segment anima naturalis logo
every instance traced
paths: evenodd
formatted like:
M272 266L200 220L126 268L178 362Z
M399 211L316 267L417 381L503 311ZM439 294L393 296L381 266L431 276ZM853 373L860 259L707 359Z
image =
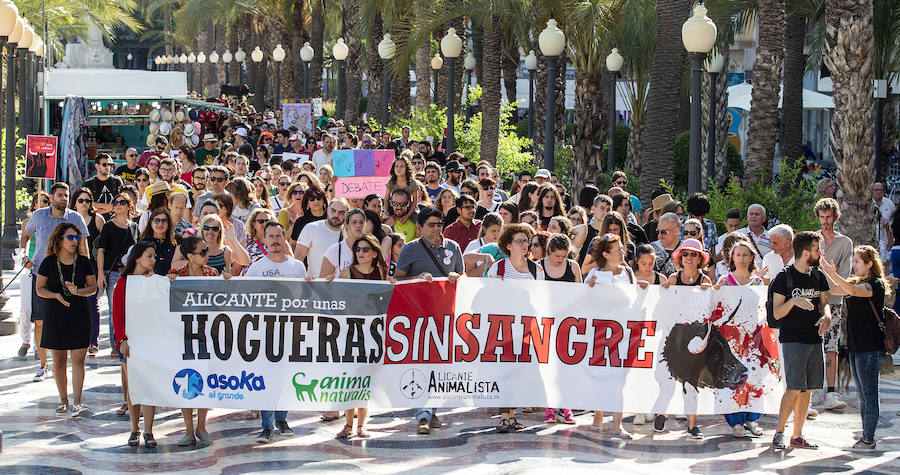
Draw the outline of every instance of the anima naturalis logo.
M296 372L292 378L292 383L295 389L297 400L301 402L334 402L367 401L370 397L371 376L348 376L346 372L342 372L340 376L326 376L319 378L312 377L303 372Z

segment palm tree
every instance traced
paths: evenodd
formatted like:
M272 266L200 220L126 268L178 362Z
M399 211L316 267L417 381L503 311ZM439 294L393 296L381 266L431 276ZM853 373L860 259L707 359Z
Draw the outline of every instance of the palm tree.
M900 73L900 3L892 0L873 0L875 54L873 66L875 79L886 79L888 86L895 81ZM881 176L887 176L889 159L898 135L897 122L895 114L895 109L897 105L897 97L889 92L888 97L885 101L882 118L883 129L882 142L882 164Z
M875 48L873 25L873 0L829 0L826 4L826 19L827 25L825 63L831 73L833 84L833 97L835 105L831 133L831 147L837 168L838 200L842 206L841 230L857 244L871 244L874 239L873 217L875 213L871 190L874 177L873 156L873 128L867 125L873 123L874 101L870 90L874 74L872 64Z
M359 6L357 0L343 0L343 16L342 35L349 49L349 53L345 62L345 92L338 91L345 94L346 103L344 121L349 124L355 124L359 122L359 107L362 94L362 69L360 63L360 56L362 36L359 26Z
M760 180L769 180L772 174L777 136L779 96L782 78L782 65L784 57L785 8L784 0L759 0L758 8L759 16L758 45L753 70L753 84L747 143L747 169L744 183L748 186Z
M691 1L687 0L657 0L658 25L656 46L650 71L650 83L647 100L647 109L655 112L647 117L643 135L644 147L642 157L640 195L645 202L649 202L650 194L659 187L661 179L672 180L674 173L674 140L678 131L676 125L682 81L685 65L685 50L680 40L681 28L689 13Z
M803 77L806 71L806 60L804 52L804 42L806 34L806 18L796 13L792 13L787 16L784 40L785 57L784 62L784 79L782 105L781 136L779 142L779 156L795 159L801 156L802 144L803 104L802 98L803 86Z
M314 52L314 56L309 65L309 89L311 97L320 97L322 93L322 75L324 64L324 51L325 19L325 4L324 0L309 0L311 12L310 37L310 44Z

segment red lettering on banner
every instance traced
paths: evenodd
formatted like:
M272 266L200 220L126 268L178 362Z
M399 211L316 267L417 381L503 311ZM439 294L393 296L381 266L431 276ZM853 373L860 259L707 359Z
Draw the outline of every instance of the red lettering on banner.
M481 357L481 362L497 362L496 348L501 348L500 362L516 362L516 357L513 350L512 331L512 324L515 318L515 315L508 315L488 314L489 327L487 340L484 351Z
M627 355L624 366L635 368L653 368L653 352L645 351L643 359L638 357L638 353L645 343L643 331L646 330L646 336L655 336L656 321L628 321L627 325L630 331L629 345Z
M550 337L550 333L554 322L553 318L541 318L542 331L538 329L537 320L534 316L522 316L523 333L523 337L521 349L518 359L519 362L530 362L531 358L530 349L533 342L536 354L539 363L544 364L548 363Z
M594 335L593 354L590 360L589 364L593 366L606 366L621 367L621 361L619 354L618 346L623 336L623 330L619 322L611 320L594 320L592 324L594 328ZM606 356L607 350L609 354L609 362L607 362Z
M480 347L479 342L471 330L480 328L480 314L463 313L457 317L455 325L458 341L454 348L454 362L472 362L477 358ZM463 343L466 347L463 351Z
M587 349L587 344L583 342L574 342L570 344L570 335L572 327L574 326L578 335L584 335L586 331L586 319L582 318L567 317L561 323L557 334L556 345L557 354L561 362L568 365L576 365L585 357ZM570 345L575 354L569 353Z
M453 346L453 331L454 325L456 284L448 281L436 281L431 283L419 282L396 286L389 304L385 324L385 364L412 364L447 363L451 362L451 354L450 350ZM423 310L423 302L428 315L416 315Z

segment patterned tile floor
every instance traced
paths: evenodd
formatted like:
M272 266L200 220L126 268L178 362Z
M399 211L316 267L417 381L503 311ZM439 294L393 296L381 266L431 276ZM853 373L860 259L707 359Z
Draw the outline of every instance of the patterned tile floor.
M319 471L390 473L531 473L548 472L563 469L572 473L606 471L637 473L734 473L783 471L793 473L862 472L893 474L900 472L900 379L883 378L881 394L882 414L877 435L879 451L867 456L845 451L862 429L854 391L845 396L850 405L842 412L826 412L806 425L805 435L822 445L819 451L793 450L774 452L769 446L775 421L770 415L760 421L767 434L756 440L734 440L721 417L701 417L706 439L701 441L686 440L683 422L670 421L668 432L656 434L650 425L627 427L636 433L635 440L625 443L588 430L591 414L577 416L578 425L543 424L541 413L525 414L521 419L528 429L516 434L496 434L493 428L497 421L486 409L461 409L440 412L445 427L427 436L415 436L411 410L377 412L369 418L372 439L340 441L333 437L343 427L340 421L322 424L315 413L289 413L288 420L297 435L262 446L253 441L259 430L259 420L247 420L243 411L212 410L207 423L215 444L207 448L180 447L175 444L184 431L179 411L170 409L157 414L154 432L160 446L156 449L127 447L129 420L114 413L122 401L117 360L105 357L89 358L84 400L94 411L85 418L57 417L54 412L58 399L52 378L40 383L31 382L38 363L14 358L20 341L17 335L0 337L0 430L2 434L0 473L113 473L134 472L233 473ZM5 309L18 309L17 283L7 291L12 298Z

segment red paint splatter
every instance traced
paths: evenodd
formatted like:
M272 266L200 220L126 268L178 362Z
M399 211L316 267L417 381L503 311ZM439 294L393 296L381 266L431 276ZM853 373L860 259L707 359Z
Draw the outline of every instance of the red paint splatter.
M750 384L743 384L735 390L732 396L736 403L742 406L748 406L751 398L755 399L763 396L763 388L758 388Z

